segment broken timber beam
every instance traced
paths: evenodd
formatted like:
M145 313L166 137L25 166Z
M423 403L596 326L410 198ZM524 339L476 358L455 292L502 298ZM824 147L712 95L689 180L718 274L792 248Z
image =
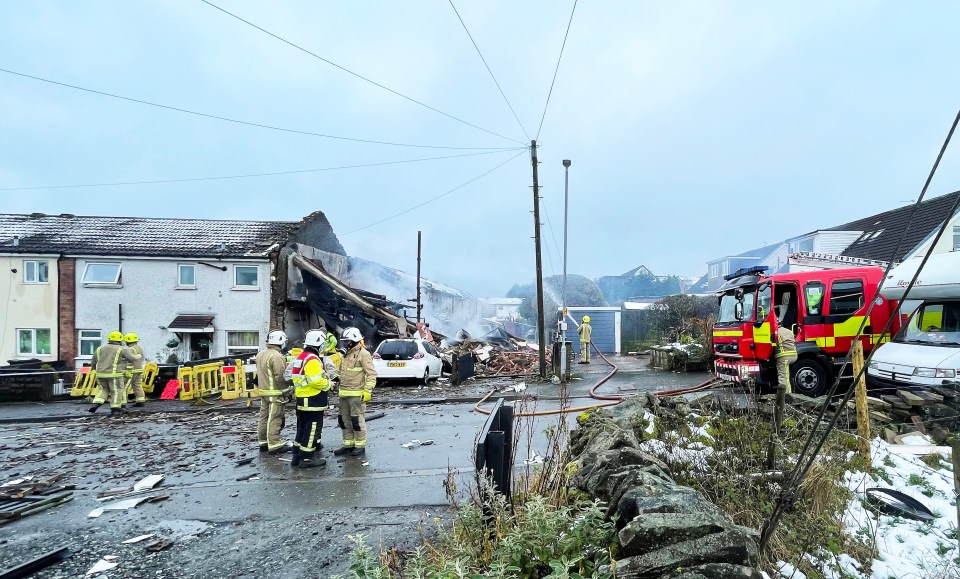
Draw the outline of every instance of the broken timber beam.
M300 269L310 274L331 286L337 293L358 307L365 313L373 317L389 321L395 324L400 337L405 337L412 334L410 325L405 318L397 315L390 311L372 304L336 278L330 275L320 267L298 254L294 254L291 259L294 265Z

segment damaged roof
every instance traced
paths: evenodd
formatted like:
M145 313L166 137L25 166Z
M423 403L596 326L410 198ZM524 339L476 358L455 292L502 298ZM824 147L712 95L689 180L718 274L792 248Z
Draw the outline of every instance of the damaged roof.
M293 239L309 225L330 229L328 237L333 239L334 250L343 250L322 213L316 212L300 222L162 218L86 216L68 214L50 215L41 213L25 214L0 214L0 253L26 253L75 255L222 258L262 257Z
M840 254L844 256L885 261L901 261L948 218L950 210L960 194L960 190L924 201L919 206L911 224L911 214L914 208L913 204L830 228L829 231L861 231L862 235ZM909 230L901 243L900 241L909 224Z

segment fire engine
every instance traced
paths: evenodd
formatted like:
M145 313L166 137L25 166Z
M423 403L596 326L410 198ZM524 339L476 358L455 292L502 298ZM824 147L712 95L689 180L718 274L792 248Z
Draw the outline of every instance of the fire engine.
M816 397L825 393L834 379L862 324L861 338L865 352L890 339L890 335L900 328L899 318L895 319L890 332L880 335L895 310L896 302L879 296L876 291L883 278L883 268L863 267L766 275L767 267L745 268L725 277L726 282L718 291L719 311L713 331L714 364L716 376L722 380L755 384L760 387L777 385L775 356L778 326L790 328L795 332L798 359L791 367L792 392ZM868 318L867 312L872 296L878 296ZM845 376L852 374L849 365Z

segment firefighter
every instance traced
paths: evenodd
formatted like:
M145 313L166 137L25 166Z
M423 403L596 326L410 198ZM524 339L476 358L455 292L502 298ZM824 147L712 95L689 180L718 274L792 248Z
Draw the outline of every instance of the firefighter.
M791 393L790 371L790 367L798 358L794 332L783 326L779 326L777 331L778 343L778 349L775 357L778 376L778 381L779 385L785 387L786 393Z
M127 333L124 337L124 341L127 349L132 351L139 356L138 361L126 365L123 399L126 400L127 387L131 388L134 395L134 406L143 408L146 398L142 385L144 366L144 352L143 347L139 345L139 336L135 333Z
M371 355L364 347L364 340L358 329L352 327L344 330L341 341L347 350L340 367L339 404L338 423L342 431L343 439L342 447L334 452L335 455L345 455L360 456L365 454L366 440L366 429L364 415L367 403L371 398L371 391L376 385L376 372L374 368Z
M123 347L124 335L118 331L108 333L108 343L97 348L91 360L91 367L96 373L96 377L99 389L88 412L95 413L102 404L109 401L112 415L120 413L126 399L126 395L123 369L127 363L135 364L138 360L138 355L133 351Z
M580 337L581 357L579 364L589 364L590 360L590 350L592 330L590 323L591 320L589 315L584 315L582 319L582 324L579 326L578 331Z
M287 335L282 331L276 330L267 334L267 347L256 355L257 378L260 396L260 408L257 435L260 452L275 454L291 451L291 447L285 444L280 435L285 419L285 405L293 389L287 382L284 376L286 366L282 350L287 342Z
M328 406L328 392L330 388L330 382L325 371L320 355L326 339L325 333L321 330L311 330L306 333L304 341L304 349L288 367L295 390L296 402L296 434L294 442L292 466L304 468L325 466L327 460L314 458L320 440L323 415Z

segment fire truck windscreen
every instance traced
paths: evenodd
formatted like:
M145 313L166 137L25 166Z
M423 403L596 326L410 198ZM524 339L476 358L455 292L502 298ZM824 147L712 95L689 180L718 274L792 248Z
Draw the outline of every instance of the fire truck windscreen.
M747 321L752 321L754 316L754 308L756 287L742 287L737 289L743 291L742 303L743 303L742 315L739 319L737 316L737 305L738 301L735 291L731 291L723 295L720 300L720 306L718 315L717 324L734 324Z

